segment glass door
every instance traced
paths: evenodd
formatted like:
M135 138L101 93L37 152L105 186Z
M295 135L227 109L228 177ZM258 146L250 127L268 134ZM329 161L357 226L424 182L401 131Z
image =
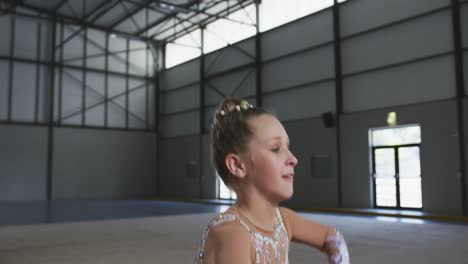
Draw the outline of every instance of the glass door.
M374 195L374 204L378 207L413 209L422 209L421 173L420 166L420 147L418 143L413 145L385 146L373 148L373 163Z
M399 175L400 197L400 203L401 207L408 208L422 208L421 176L420 161L420 146L411 146L409 147L399 147L398 150Z
M373 150L374 156L373 160L374 162L374 193L375 205L378 207L397 207L397 190L396 185L397 181L395 158L395 153L394 148L377 148Z

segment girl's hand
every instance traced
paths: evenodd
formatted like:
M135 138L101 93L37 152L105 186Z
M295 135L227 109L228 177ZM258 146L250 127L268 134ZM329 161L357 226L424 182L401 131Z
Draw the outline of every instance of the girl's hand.
M332 229L328 234L326 238L325 242L321 250L328 255L328 260L330 264L348 264L350 263L348 250L347 245L341 233L336 230L337 229Z

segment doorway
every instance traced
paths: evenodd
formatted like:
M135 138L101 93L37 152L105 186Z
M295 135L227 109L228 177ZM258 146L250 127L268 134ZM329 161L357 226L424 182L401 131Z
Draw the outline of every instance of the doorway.
M371 145L372 167L372 174L374 189L374 205L378 208L407 209L422 209L421 167L420 160L421 136L421 130L419 125L407 126L385 128L371 129Z
M227 187L222 180L219 175L217 171L215 170L217 182L218 182L218 198L221 199L232 200L236 200L237 198L236 193L232 190Z

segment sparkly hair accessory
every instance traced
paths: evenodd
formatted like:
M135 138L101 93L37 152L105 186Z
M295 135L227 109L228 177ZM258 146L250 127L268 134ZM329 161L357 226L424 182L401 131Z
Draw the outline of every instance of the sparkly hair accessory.
M237 112L244 111L254 108L253 105L252 105L245 100L242 100L240 104L238 105L233 105L225 107L228 109L224 110L224 109L217 111L217 115L218 114L222 116L226 116L228 112L229 113L236 111Z

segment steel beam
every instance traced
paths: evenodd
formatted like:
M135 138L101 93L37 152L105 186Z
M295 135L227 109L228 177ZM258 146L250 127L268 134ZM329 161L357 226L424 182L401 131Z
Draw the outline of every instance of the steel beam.
M337 169L337 183L338 205L339 209L343 206L342 191L342 182L341 159L341 134L340 117L343 111L342 102L342 67L341 44L340 21L340 12L338 0L334 0L333 9L333 25L334 47L335 81L335 97L336 133L336 137Z
M11 15L11 19L10 46L10 53L8 58L9 62L9 69L8 90L8 102L7 119L8 121L12 121L12 117L13 91L13 79L14 63L13 59L15 51L15 47L14 43L15 37L15 17Z
M204 45L204 28L200 29L201 44L200 51L201 49L200 63L199 68L200 66L200 72L199 79L200 77L199 93L200 99L199 97L200 111L200 136L204 134L205 132L205 113L204 109L205 101L205 56L203 51Z
M173 14L165 17L164 17L153 22L148 25L144 28L134 33L135 35L139 36L143 33L157 25L163 22L171 19L175 17L176 15L176 13ZM216 2L212 5L204 8L202 11L204 11L216 5L225 0L221 0ZM197 15L195 14L185 19L189 19Z
M197 25L190 28L189 27L189 31L193 31L197 29L201 26L205 26L212 22L216 20L218 18L211 17L210 17L198 22ZM173 35L173 36L162 39L162 41L170 42L179 37L182 36L181 31ZM222 17L223 17L238 10L239 9L235 9L236 6L232 9L234 9L228 12L228 10L224 10L218 13L217 16ZM191 17L187 18L185 19L190 19Z
M86 80L87 74L86 76L87 71L82 69L82 93L81 108L82 112L81 121L81 125L84 127L86 123L86 109L85 111L86 105L86 94L87 96L86 89ZM87 52L87 28L84 29L83 48L83 53L86 58ZM87 61L85 58L83 61L83 66L86 70L87 67Z
M56 13L57 13L60 8L66 3L69 1L67 0L62 0L53 8L53 12Z
M463 98L465 97L463 56L462 41L461 19L460 14L460 4L458 0L451 0L451 10L453 38L455 71L456 89L456 103L458 127L459 149L459 172L461 192L461 207L463 215L468 216L467 196L466 192L468 187L466 183L466 174L465 131L464 127L465 121L463 102Z
M60 48L59 58L60 62L59 71L59 82L57 86L58 86L58 118L57 122L60 126L62 123L62 115L63 89L63 62L64 50ZM64 35L64 28L65 26L63 22L60 25L60 41L63 41ZM52 44L55 45L55 43Z
M104 53L89 55L88 55L85 57L76 57L63 60L62 62L69 62L74 61L87 59L92 58L96 58L101 57L106 55L105 51ZM109 55L116 55L127 52L127 50L120 50L118 51L108 52ZM130 52L140 51L142 50L146 50L146 48L135 48L133 49L129 49Z
M46 175L47 179L46 184L46 197L48 202L52 201L53 189L52 177L53 169L53 160L54 138L54 103L55 97L54 93L55 87L55 69L54 65L55 61L55 50L54 45L51 45L51 60L52 64L50 72L49 100L49 104L48 133L48 141L47 170ZM52 43L56 43L56 29L57 25L56 21L56 17L54 17L54 21L52 24Z
M261 38L260 27L259 29L260 15L259 9L260 7L260 2L261 1L257 0L255 1L256 13L256 24L255 47L255 58L256 80L256 105L262 108L263 102L262 98L263 99L262 95L263 91L262 82L262 65L261 60L262 62Z
M104 98L106 99L104 107L104 127L108 129L108 93L109 87L108 83L109 77L109 73L108 69L109 65L109 34L107 31L106 35L105 44L105 73L104 88L105 90L104 94Z
M153 0L146 0L143 5L138 6L138 7L131 11L130 12L126 6L125 6L123 2L119 2L123 5L127 12L127 14L116 21L109 26L110 30L114 28L121 23L129 18L131 18L136 14L143 9L148 7L148 6L154 2ZM142 29L137 25L136 25L138 30L140 31ZM135 24L137 23L135 22L134 22Z
M36 68L36 74L35 93L34 114L34 122L38 124L38 118L39 118L38 114L39 110L39 103L40 83L40 65L41 64L37 63L35 64ZM42 24L38 22L37 27L37 33L36 38L37 36L36 49L36 60L40 62L41 46L41 36Z

